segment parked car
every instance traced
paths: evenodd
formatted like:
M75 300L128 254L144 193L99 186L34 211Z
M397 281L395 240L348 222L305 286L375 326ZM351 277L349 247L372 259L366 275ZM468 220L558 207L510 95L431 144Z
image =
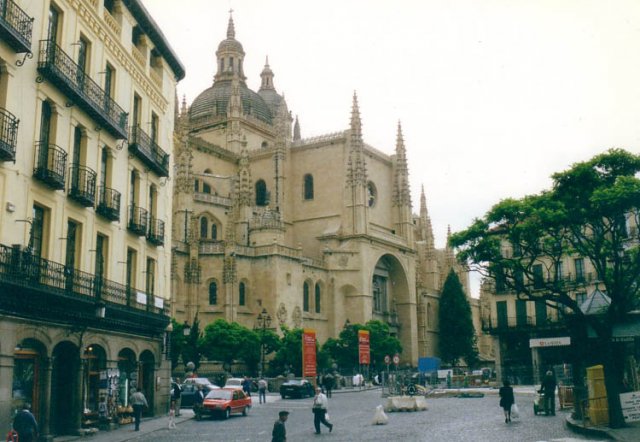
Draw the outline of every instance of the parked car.
M217 415L225 419L229 418L231 414L241 413L244 417L247 415L251 407L252 402L250 397L245 394L241 389L233 388L218 388L210 391L205 398L204 401L202 413L211 416Z
M243 388L242 384L244 380L243 378L230 378L228 379L227 379L225 384L223 388L227 388L238 389L242 390Z
M308 381L303 379L299 380L292 379L285 382L281 385L280 390L280 394L283 399L287 397L297 398L312 397L316 394L313 385Z
M181 399L180 408L189 408L193 407L195 394L197 389L197 386L200 385L203 387L203 394L206 396L210 391L221 388L211 383L205 378L188 378L181 386L182 391L181 395ZM194 381L197 379L199 381Z

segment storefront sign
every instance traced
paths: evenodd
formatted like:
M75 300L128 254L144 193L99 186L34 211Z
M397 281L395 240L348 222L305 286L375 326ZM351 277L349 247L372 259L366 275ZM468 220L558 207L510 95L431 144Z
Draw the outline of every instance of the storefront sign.
M640 391L635 392L623 393L619 395L620 397L621 404L623 415L625 422L633 422L640 421Z
M549 338L538 338L530 339L530 348L541 347L548 347L567 346L571 345L571 341L570 337L553 337Z
M370 336L368 330L358 330L359 355L359 364L366 365L370 364Z
M316 337L315 330L311 329L304 329L302 338L303 364L303 377L315 377L317 373L316 370Z

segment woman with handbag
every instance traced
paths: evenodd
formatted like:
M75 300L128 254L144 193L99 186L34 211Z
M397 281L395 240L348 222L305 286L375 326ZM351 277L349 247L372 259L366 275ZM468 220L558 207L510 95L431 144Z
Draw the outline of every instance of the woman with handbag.
M328 400L325 394L323 394L321 388L317 386L316 391L316 395L313 402L312 411L314 415L314 425L316 434L320 434L320 423L321 423L328 427L330 433L333 428L333 424L329 423L326 419L328 404Z
M511 412L512 406L515 403L513 389L510 385L510 383L508 380L504 380L503 385L499 391L500 401L499 405L503 408L505 419L505 423L511 422Z

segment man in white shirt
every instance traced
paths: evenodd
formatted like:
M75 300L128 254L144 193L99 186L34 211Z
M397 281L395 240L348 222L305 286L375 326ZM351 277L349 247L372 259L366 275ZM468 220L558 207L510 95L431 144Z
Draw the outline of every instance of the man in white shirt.
M324 424L328 428L330 433L333 429L333 425L326 420L326 416L328 408L328 400L325 394L323 394L321 388L317 386L316 391L316 395L314 398L312 410L314 414L314 425L316 434L320 434L320 423Z

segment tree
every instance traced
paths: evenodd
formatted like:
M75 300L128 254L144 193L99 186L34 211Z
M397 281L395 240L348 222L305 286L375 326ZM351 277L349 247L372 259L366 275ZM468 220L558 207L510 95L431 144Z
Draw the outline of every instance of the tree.
M453 367L457 365L459 360L464 357L468 365L475 363L477 356L477 350L475 346L475 335L470 306L457 274L451 269L443 286L439 307L439 322L440 326L439 339L439 349L442 360L449 364Z
M201 333L198 318L196 314L188 336L182 342L183 344L181 352L182 359L185 366L189 362L193 362L195 366L196 371L199 367L202 354L200 344Z
M171 318L171 322L173 329L170 335L170 348L171 370L175 370L178 365L185 346L186 341L186 337L184 335L184 324L180 324L173 318Z
M228 322L223 319L218 319L205 328L204 335L201 340L201 346L203 354L210 360L214 360L221 361L228 371L235 360L240 360L244 362L251 371L255 371L260 359L260 338L256 332L247 328L236 322Z
M290 330L285 326L280 326L283 333L281 341L281 345L275 356L271 362L270 366L274 372L283 373L291 370L295 376L301 376L302 372L302 339L303 329L296 329Z
M640 181L637 176L640 171L640 157L620 149L612 149L587 161L574 164L570 169L553 175L553 186L551 190L519 199L507 199L498 203L481 219L476 219L469 228L452 236L451 245L459 248L458 258L486 277L494 280L496 285L514 293L520 299L544 302L548 307L569 311L573 317L573 323L582 329L579 333L584 336L586 326L591 327L597 336L598 344L596 354L604 366L611 427L624 426L619 396L623 368L620 348L611 340L614 325L623 321L628 312L638 307L640 285L637 278L640 273L639 233ZM611 300L610 306L600 315L585 315L571 293L585 283L577 279L569 280L561 273L561 260L568 255L579 256L593 264L599 285ZM510 242L514 254L503 253L504 241Z

